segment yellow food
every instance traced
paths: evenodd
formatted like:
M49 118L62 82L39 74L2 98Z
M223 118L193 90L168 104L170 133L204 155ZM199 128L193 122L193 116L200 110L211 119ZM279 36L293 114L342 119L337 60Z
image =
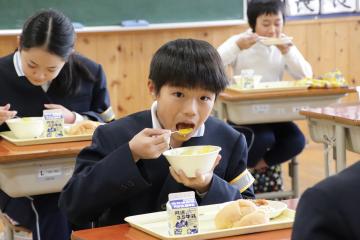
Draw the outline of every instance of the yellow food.
M187 149L181 152L180 155L195 155L209 153L213 151L213 148L210 146L202 146L201 148L193 149Z
M95 130L100 124L99 122L89 121L91 120L86 120L72 126L67 132L68 135L78 135L89 134L93 134Z
M177 131L180 135L187 135L193 131L193 128L184 128L186 129L181 129Z
M313 88L330 88L347 87L348 85L347 81L346 80L340 71L336 70L338 71L328 72L322 75L319 79L313 78L304 78L298 81L301 84L305 84Z

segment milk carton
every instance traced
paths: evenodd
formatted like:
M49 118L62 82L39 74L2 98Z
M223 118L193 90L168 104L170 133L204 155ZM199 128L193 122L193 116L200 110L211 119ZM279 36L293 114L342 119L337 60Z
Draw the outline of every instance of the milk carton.
M61 110L53 109L55 110L45 110L43 111L43 115L45 126L44 137L63 137L64 135L64 118L62 113Z
M169 235L178 235L195 234L199 232L198 211L198 205L195 198L195 194L192 190L188 192L173 193L169 194L169 200L166 205L168 215L168 219Z

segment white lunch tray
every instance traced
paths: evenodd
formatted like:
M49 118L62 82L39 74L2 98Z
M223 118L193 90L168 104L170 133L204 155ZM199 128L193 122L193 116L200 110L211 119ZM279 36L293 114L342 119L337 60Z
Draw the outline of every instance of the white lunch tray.
M218 230L215 226L214 221L215 216L224 204L213 204L215 205L199 206L199 233L191 235L170 236L168 233L168 216L166 211L158 212L127 217L125 219L131 226L141 230L160 239L177 239L194 240L211 239L230 236L274 230L283 229L292 227L294 221L295 211L288 209L284 210L280 216L270 220L270 222L266 224L256 225L227 229Z
M20 139L16 138L14 134L10 131L6 131L4 132L0 132L0 136L4 138L6 140L18 146L35 145L41 144L58 143L67 142L80 141L91 140L92 138L92 134L74 135L65 135L64 137L60 137L44 138L44 137L25 139Z

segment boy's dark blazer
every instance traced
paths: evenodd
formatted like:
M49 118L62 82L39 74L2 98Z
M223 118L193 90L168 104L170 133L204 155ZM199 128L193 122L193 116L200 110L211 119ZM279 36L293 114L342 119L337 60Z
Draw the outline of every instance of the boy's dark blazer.
M351 240L360 239L360 162L358 162L344 170L338 174L330 177L326 179L305 191L301 198L296 211L295 223L293 227L292 240Z
M92 145L81 151L77 159L74 174L62 191L59 202L61 208L73 223L80 223L99 220L99 225L109 225L123 222L126 216L163 210L168 199L168 194L174 192L189 191L190 189L176 182L170 175L168 161L161 155L158 159L140 160L135 164L129 146L129 141L138 133L145 128L152 128L151 111L143 111L113 122L103 126L98 127L93 137ZM223 122L210 116L205 123L206 129L203 137L195 137L184 143L183 146L200 145L216 145L222 148L221 152L222 158L219 164L215 169L215 173L209 191L203 199L198 198L198 203L202 205L218 203L243 198L238 189L228 183L246 169L247 147L245 137ZM249 197L254 197L251 187L242 194Z

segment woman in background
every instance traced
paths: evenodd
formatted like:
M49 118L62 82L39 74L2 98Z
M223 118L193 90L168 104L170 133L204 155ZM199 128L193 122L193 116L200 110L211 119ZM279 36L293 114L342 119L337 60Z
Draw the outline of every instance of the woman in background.
M294 79L299 79L312 76L312 68L293 43L277 45L266 45L261 42L261 38L267 37L272 38L287 37L283 32L282 33L285 20L284 2L280 0L253 0L248 3L247 14L249 24L251 29L243 33L231 37L217 49L223 61L226 66L231 66L234 75L239 75L243 69L253 69L255 74L262 76L261 82L278 81L282 80L285 71L289 73ZM249 151L248 162L248 167L253 168L257 180L254 185L255 192L278 191L277 186L281 188L280 169L278 165L292 158L301 152L305 145L305 139L300 129L292 122L254 124L235 127L240 131L244 132L248 140L254 136L253 143ZM269 182L270 178L274 178L274 183ZM261 174L266 171L266 174Z
M100 65L74 52L75 32L70 20L61 13L53 10L44 10L30 17L25 23L19 39L19 47L17 51L0 59L0 131L8 130L4 121L16 115L20 117L42 116L44 109L61 109L66 123L73 123L88 119L104 122L112 121L114 117L110 104L108 92L106 86L106 77ZM47 194L29 197L11 198L4 192L0 190L0 205L1 211L18 224L29 229L33 232L33 239L69 240L71 229L67 220L58 207L58 193Z

